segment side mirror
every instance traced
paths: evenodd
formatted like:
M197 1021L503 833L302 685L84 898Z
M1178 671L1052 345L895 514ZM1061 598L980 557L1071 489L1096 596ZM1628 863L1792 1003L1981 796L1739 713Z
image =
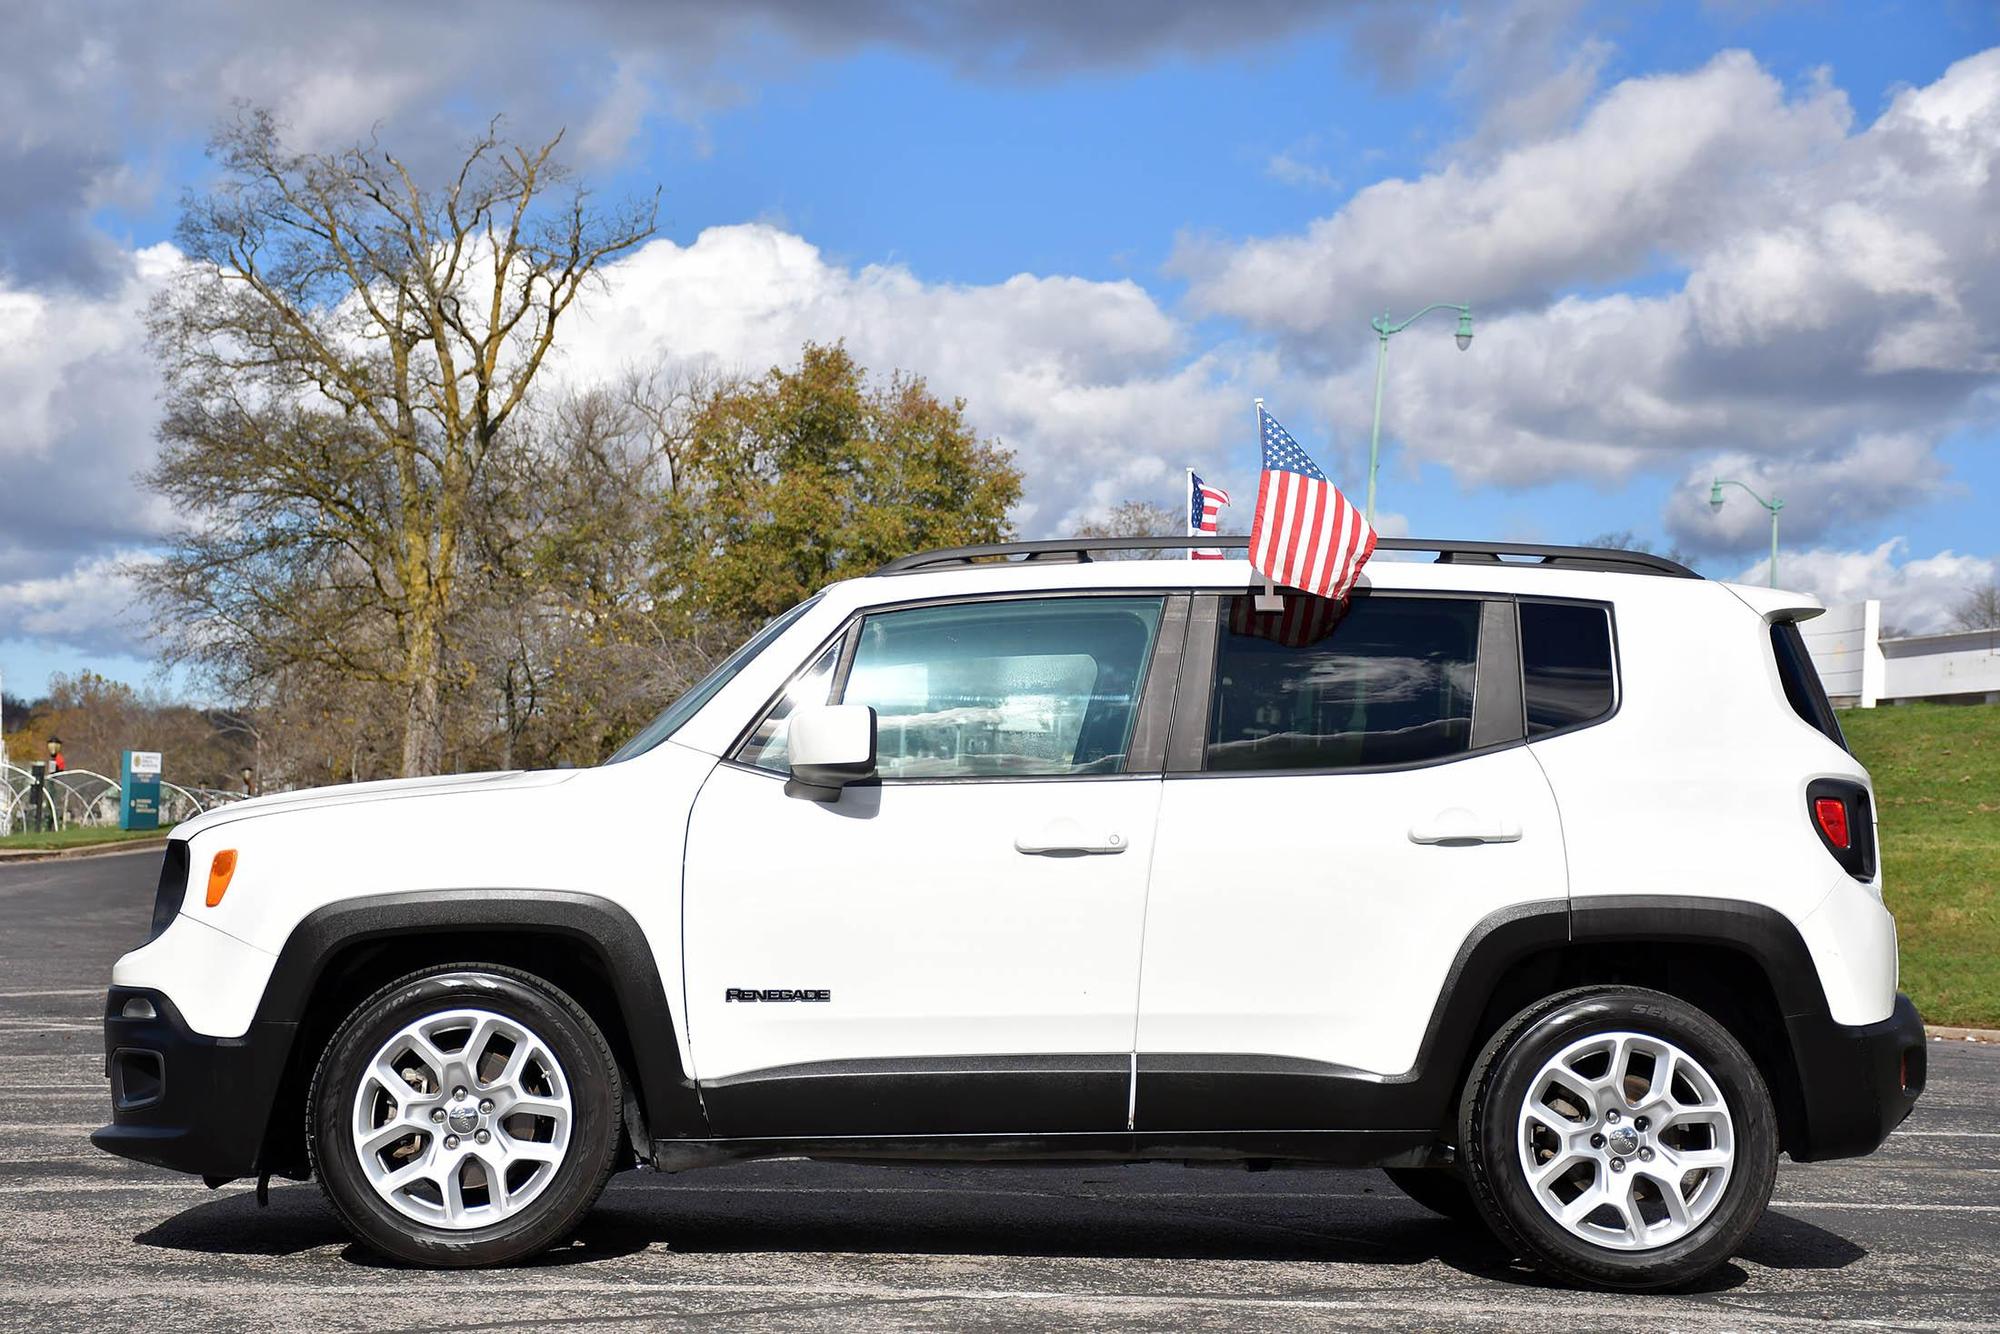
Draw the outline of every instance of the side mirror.
M864 705L823 705L800 708L792 714L789 723L790 778L785 787L787 795L823 802L838 800L842 786L873 776L876 766L877 721L874 708Z

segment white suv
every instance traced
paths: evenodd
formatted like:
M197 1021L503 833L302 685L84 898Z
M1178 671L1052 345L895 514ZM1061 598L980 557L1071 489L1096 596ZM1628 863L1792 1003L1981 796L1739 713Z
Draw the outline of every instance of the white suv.
M217 1179L313 1174L358 1237L396 1258L440 1265L505 1263L547 1248L580 1223L612 1169L644 1163L669 1171L759 1156L997 1161L1099 1159L1378 1166L1427 1207L1490 1225L1509 1246L1573 1281L1634 1289L1686 1282L1725 1260L1761 1215L1781 1150L1802 1161L1868 1153L1906 1116L1924 1083L1923 1027L1897 983L1895 928L1881 901L1869 776L1846 750L1794 625L1820 607L1799 595L1705 581L1658 557L1587 549L1387 540L1345 608L1294 594L1262 611L1247 562L1097 557L1186 546L1179 540L1109 539L963 549L909 558L828 589L773 621L601 768L363 784L261 798L182 824L167 849L150 941L115 964L105 1026L115 1120L93 1137L107 1151Z

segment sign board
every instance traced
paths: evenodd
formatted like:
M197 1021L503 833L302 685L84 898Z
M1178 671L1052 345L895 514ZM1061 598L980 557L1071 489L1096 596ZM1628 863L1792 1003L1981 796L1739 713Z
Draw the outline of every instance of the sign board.
M162 758L159 752L124 751L121 769L120 828L127 830L156 829L159 824Z

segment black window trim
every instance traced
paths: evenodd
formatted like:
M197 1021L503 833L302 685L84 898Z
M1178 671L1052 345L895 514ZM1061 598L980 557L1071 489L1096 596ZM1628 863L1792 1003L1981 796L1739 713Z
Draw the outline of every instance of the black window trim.
M830 647L848 637L856 619L850 618L817 644L738 733L724 752L723 761L767 773L776 772L743 758L743 754L765 722L777 708L794 685L808 674ZM851 658L852 644L844 644L835 667L835 680Z
M960 594L908 599L857 608L807 655L728 747L720 763L782 781L786 776L742 759L742 751L787 691L836 640L844 640L829 693L832 700L842 700L860 642L859 627L868 617L927 607L1082 598L1159 598L1162 603L1161 616L1141 682L1125 769L1117 773L1079 774L942 775L915 777L871 777L851 786L893 785L1154 780L1162 776L1169 730L1188 641L1189 602L1199 595L1186 588L1142 586L1077 589L1019 590L970 595ZM1150 754L1140 752L1140 741L1145 740Z
M1851 750L1830 699L1796 620L1768 621L1765 639L1767 660L1770 664L1785 712L1804 726L1851 754ZM1786 679L1786 668L1777 650L1780 639L1784 640L1791 655L1795 657L1794 669L1801 673L1799 685L1805 696L1804 704L1813 716L1808 717L1794 700Z
M1608 723L1621 712L1624 700L1621 647L1615 604L1595 599L1531 595L1511 595L1510 599L1517 607L1516 660L1517 678L1520 682L1523 732L1528 744L1535 745L1556 737L1564 736ZM1613 697L1612 707L1606 712L1584 721L1532 735L1526 734L1526 676L1524 658L1525 646L1518 630L1518 604L1529 603L1590 607L1605 612L1610 642Z
M1171 779L1223 780L1248 778L1342 776L1411 771L1458 763L1527 744L1524 718L1496 720L1502 733L1479 747L1429 759L1385 764L1330 767L1221 770L1205 769L1208 721L1220 644L1220 605L1224 597L1253 595L1256 590L1197 590L1190 626L1190 641L1177 698L1193 706L1176 710L1166 776ZM1487 650L1491 604L1504 603L1510 611L1514 595L1473 590L1399 589L1356 590L1354 598L1445 599L1481 603L1473 704L1475 720L1480 718L1479 698L1491 690L1505 697L1505 676L1512 667L1514 699L1522 699L1518 654L1489 662ZM1508 623L1517 621L1508 611L1500 613ZM1505 633L1493 630L1502 636L1495 647L1504 649ZM1517 623L1511 636L1518 646Z

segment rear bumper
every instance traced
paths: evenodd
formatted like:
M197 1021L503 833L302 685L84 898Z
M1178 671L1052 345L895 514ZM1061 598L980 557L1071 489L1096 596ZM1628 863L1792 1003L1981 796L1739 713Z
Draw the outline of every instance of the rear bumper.
M1874 1151L1909 1114L1923 1090L1926 1076L1926 1038L1921 1017L1908 997L1898 993L1891 1016L1881 1023L1855 1027L1840 1026L1823 1015L1788 1019L1802 1094L1803 1134L1787 1147L1795 1161L1813 1161L1858 1156Z
M105 1026L106 1073L111 1084L113 1121L92 1134L91 1142L102 1150L144 1163L224 1180L265 1171L264 1142L276 1092L291 1048L295 1024L259 1020L240 1038L215 1038L194 1033L162 992L114 986L108 993ZM126 1003L139 999L151 1004L155 1017L125 1018Z

